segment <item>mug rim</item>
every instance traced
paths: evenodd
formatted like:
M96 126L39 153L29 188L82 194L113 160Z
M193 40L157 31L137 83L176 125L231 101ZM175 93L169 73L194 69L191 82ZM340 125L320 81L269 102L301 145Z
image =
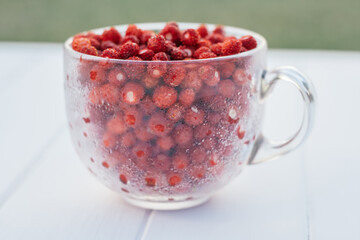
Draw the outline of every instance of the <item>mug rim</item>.
M226 56L222 56L213 58L172 61L173 60L162 61L134 60L120 59L102 58L104 57L90 55L79 52L72 49L71 44L75 35L70 37L65 41L63 46L65 51L69 53L76 58L82 58L82 60L103 61L105 60L109 63L144 63L183 64L200 63L209 62L224 61L232 59L237 59L250 56L255 54L267 48L267 42L265 38L260 34L255 32L248 29L230 26L226 25L221 25L225 28L223 29L230 34L236 34L241 36L248 35L252 35L256 39L257 43L257 47L248 51L236 54ZM137 26L142 29L149 30L157 30L161 29L165 26L166 22L149 22L147 23L133 23ZM129 24L123 24L119 25L109 26L87 30L77 34L92 32L99 34L103 32L106 29L113 27L117 29L121 33L125 32ZM182 22L177 22L180 29L189 28L197 28L200 24L205 24L207 28L213 29L217 26L216 24L204 23Z

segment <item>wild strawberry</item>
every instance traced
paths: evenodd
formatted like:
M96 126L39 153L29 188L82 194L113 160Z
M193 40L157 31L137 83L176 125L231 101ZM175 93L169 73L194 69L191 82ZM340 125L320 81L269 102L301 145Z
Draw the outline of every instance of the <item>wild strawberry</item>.
M101 45L100 41L95 38L91 37L89 38L91 45L91 46L95 47L98 51L99 49L100 51Z
M197 45L200 47L198 48L202 47L206 47L210 48L212 45L211 41L210 41L206 39L201 39L199 40Z
M122 41L122 44L125 44L127 42L131 42L135 43L139 45L140 44L140 40L134 35L127 35L127 37L126 35Z
M165 117L162 113L154 113L149 120L148 124L149 130L152 134L159 136L165 136L172 130L173 126L173 124L167 119Z
M215 71L213 76L208 78L203 79L203 82L209 86L216 86L220 80L219 72L217 71Z
M215 76L216 69L212 66L206 65L202 66L198 69L198 76L203 80L211 78Z
M154 61L167 61L169 60L168 55L164 52L160 52L156 53L152 59Z
M199 76L204 82L206 84L209 86L215 86L220 80L219 72L213 67L211 66L206 65L199 68L198 73Z
M214 44L210 47L211 51L217 55L218 56L220 56L222 53L222 43L217 43L215 44Z
M183 117L183 115L185 111L184 107L177 103L173 105L167 110L166 115L168 119L174 122L176 122L180 121Z
M156 35L155 32L148 30L143 30L142 34L140 38L140 40L142 44L147 44L148 40L152 37Z
M194 106L193 106L190 108L185 112L184 119L187 124L191 126L196 126L202 124L204 120L204 111Z
M203 46L204 47L200 47L194 52L193 57L195 58L199 58L199 56L203 53L207 52L211 52L211 49L207 47Z
M166 72L167 70L167 66L166 64L158 63L149 63L147 68L147 72L151 77L155 78L159 78L163 76ZM166 53L162 52L158 52L160 53L156 53L152 59L154 61L168 61L169 59Z
M230 78L235 69L235 64L231 62L225 62L227 63L220 64L218 67L220 74L221 78L224 79Z
M93 38L97 40L98 41L102 41L102 35L98 34L96 34L90 31L89 33L88 31L88 34L89 38Z
M103 51L109 48L118 49L118 45L113 42L108 40L109 41L102 41L100 47L101 50Z
M172 133L172 135L176 144L177 144L180 146L187 146L192 142L193 132L192 128L184 124L178 124L174 129Z
M157 35L152 37L148 40L147 45L148 49L152 50L156 53L161 52L165 52L166 50L165 42L165 38L161 35Z
M217 25L213 31L214 34L218 34L223 35L225 34L224 27L221 25Z
M115 134L120 134L124 133L127 129L128 128L123 118L122 114L117 114L111 119L107 122L106 127L108 132Z
M97 64L91 68L91 69L89 73L89 77L91 81L92 82L98 84L102 84L106 82L107 81L106 77L106 73L104 68L101 66Z
M157 141L157 146L161 149L165 151L167 151L171 149L174 145L174 141L171 136L165 136L163 137L159 137Z
M208 36L207 37L206 39L210 41L214 44L218 43L222 43L224 40L224 36L220 34L214 33Z
M184 153L178 153L173 156L172 160L174 168L178 170L182 170L186 168L188 166L189 162L189 160L186 154Z
M222 49L221 51L222 55L227 56L227 55L231 55L235 54L240 53L240 52L242 45L241 41L234 39L230 39L225 41L224 41L222 45Z
M73 40L72 44L72 48L76 51L86 54L97 56L98 54L98 52L96 48L92 46L90 40L87 38L77 38Z
M179 48L175 48L177 47L173 48L170 52L170 55L172 60L183 60L187 55L185 51Z
M149 89L153 88L158 85L159 81L159 78L154 78L148 75L144 76L146 77L143 77L141 81L145 87L145 88Z
M127 62L125 66L122 68L127 77L132 80L140 80L143 76L145 72L145 68L146 68L145 64L143 63L141 58L133 56L133 57L128 58L127 60L135 61L139 61L138 63L136 62Z
M120 58L120 54L117 50L110 48L108 48L104 50L100 56L100 57L109 58L117 59Z
M232 75L233 80L236 85L241 86L245 85L251 80L251 76L246 73L244 69L239 68L237 69L236 69Z
M195 50L193 47L185 46L186 45L182 45L178 47L180 48L179 49L183 50L185 52L186 56L186 58L192 58L193 54Z
M192 46L196 47L197 45L197 43L200 38L200 36L198 32L194 29L187 29L182 33L181 40L182 43L187 46Z
M162 63L149 63L147 68L147 72L149 75L150 76L154 78L159 78L163 76L166 72L167 68L167 65Z
M132 35L138 37L136 38L141 38L142 32L142 30L135 25L133 24L129 24L125 34L127 36Z
M94 89L90 92L89 97L91 103L97 105L109 104L111 105L117 103L119 98L119 92L115 87L110 84L106 84L98 87L94 87Z
M195 99L195 91L193 89L189 88L190 89L184 89L180 92L179 97L179 103L183 105L184 107L188 107L191 106Z
M156 88L153 94L153 100L156 106L157 106L160 108L168 108L176 102L177 98L177 91L173 88L166 86L161 86Z
M230 98L232 98L235 92L235 86L232 80L226 79L228 80L223 80L219 82L218 87L218 89L219 93L225 97Z
M109 41L107 40L114 42L115 44L119 44L121 40L121 34L113 27L112 27L109 29L104 31L102 35L102 40L105 41Z
M159 34L164 36L166 40L168 40L178 44L179 42L180 44L180 40L181 34L179 28L177 26L170 24L166 24L164 28L161 30Z
M139 84L135 82L129 82L125 84L121 91L121 99L122 101L131 105L133 105L138 104L143 97L144 95L144 88Z
M179 66L174 66L169 69L168 69L167 73L164 77L164 82L171 86L175 87L180 85L186 74L186 70L183 67Z
M149 61L153 59L151 58L153 58L155 54L152 50L146 48L139 51L139 57L144 60L149 60Z
M120 87L126 82L126 77L123 71L118 68L114 68L116 69L113 69L109 72L107 77L109 82L115 86Z
M205 38L208 34L208 32L207 27L203 24L201 24L197 29L197 31L199 34L201 38Z
M184 88L191 88L196 92L197 92L201 89L202 83L202 82L198 75L196 70L191 70L193 71L189 71L183 80L181 84L181 87Z
M138 55L139 51L139 47L138 44L131 42L127 42L119 47L120 58L123 59L128 59L130 57Z
M240 41L241 41L243 46L248 50L250 50L256 48L257 44L257 43L254 37L250 36L251 35L247 35L242 37L241 36Z

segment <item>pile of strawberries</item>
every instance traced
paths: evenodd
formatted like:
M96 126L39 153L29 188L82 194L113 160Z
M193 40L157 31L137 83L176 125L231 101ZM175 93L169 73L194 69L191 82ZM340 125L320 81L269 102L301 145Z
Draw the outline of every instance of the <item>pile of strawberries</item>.
M140 29L135 25L129 25L127 29L124 37L113 27L104 31L100 36L91 32L84 34L79 34L74 37L72 44L72 48L76 51L87 54L107 58L153 61L186 60L211 58L236 54L256 48L257 44L256 40L250 35L244 36L239 39L232 36L226 36L222 26L217 26L212 33L209 33L206 26L202 25L195 29L188 29L181 31L175 22L170 22L157 34L153 31Z
M78 81L89 89L87 101L89 116L83 116L83 126L93 125L102 149L106 149L107 157L99 160L105 169L112 168L118 169L117 181L124 185L123 191L128 192L126 185L132 184L150 187L159 186L173 187L183 183L188 183L203 179L209 175L220 174L225 161L233 156L237 148L254 140L255 136L248 135L246 127L240 125L241 120L247 117L251 95L250 86L252 77L246 70L242 62L236 59L223 59L217 62L204 60L196 63L169 60L203 59L240 53L257 47L255 39L249 35L237 39L231 36L225 36L223 29L219 25L211 34L203 24L197 29L180 30L176 23L170 22L157 34L151 31L143 30L134 25L129 25L124 37L114 28L107 29L100 35L89 33L76 35L72 43L73 49L82 53L109 58L137 60L139 61L112 62L97 60L80 60L78 68ZM122 166L136 166L136 171L128 171ZM135 182L141 174L141 182ZM84 132L84 138L90 135Z

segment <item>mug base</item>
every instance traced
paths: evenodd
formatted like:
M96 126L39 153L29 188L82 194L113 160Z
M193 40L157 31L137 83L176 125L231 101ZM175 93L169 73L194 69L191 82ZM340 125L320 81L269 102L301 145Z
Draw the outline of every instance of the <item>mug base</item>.
M123 196L123 199L128 203L134 206L147 209L158 210L176 210L189 208L197 206L202 204L206 202L210 199L210 196L207 196L198 198L194 198L183 200L175 201L177 200L167 201L158 201L144 200L127 197Z

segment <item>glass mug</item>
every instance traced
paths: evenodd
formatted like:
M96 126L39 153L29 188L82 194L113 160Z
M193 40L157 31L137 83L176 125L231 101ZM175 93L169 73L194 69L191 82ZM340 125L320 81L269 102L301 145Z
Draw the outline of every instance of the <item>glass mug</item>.
M257 41L257 48L239 54L209 59L176 61L135 61L115 59L108 59L87 55L74 51L71 47L72 37L66 41L64 47L65 93L66 107L71 136L76 150L82 161L93 175L109 188L121 194L126 201L139 207L165 210L186 208L198 205L204 202L215 192L237 176L246 165L257 163L285 154L300 145L308 136L313 122L314 112L314 89L309 79L293 67L280 67L270 71L266 70L267 41L260 34L244 29L224 26L226 35L232 35L238 38L244 35L252 35ZM261 134L264 101L278 81L289 81L299 90L304 101L304 111L302 123L299 130L291 137L279 143L273 143ZM181 85L170 87L163 82L163 78L171 74L182 79ZM165 23L144 23L137 26L142 29L158 31L164 27ZM180 29L196 28L201 24L179 23ZM94 84L89 78L103 77L106 81L101 85ZM176 101L171 107L165 106L170 96L174 97ZM116 26L122 34L126 31L127 25ZM157 101L164 104L162 109L153 104ZM207 24L209 30L215 29L215 25ZM92 30L95 33L102 33L103 29Z

